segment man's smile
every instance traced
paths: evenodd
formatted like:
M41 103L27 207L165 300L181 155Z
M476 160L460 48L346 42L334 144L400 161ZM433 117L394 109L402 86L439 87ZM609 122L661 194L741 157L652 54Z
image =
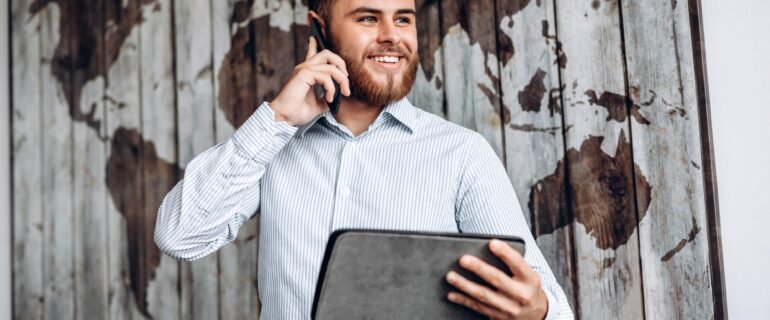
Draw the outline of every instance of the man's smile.
M395 55L391 54L391 55L386 54L384 55L378 55L370 56L367 60L383 70L388 71L394 71L400 69L403 64L404 57L400 55Z

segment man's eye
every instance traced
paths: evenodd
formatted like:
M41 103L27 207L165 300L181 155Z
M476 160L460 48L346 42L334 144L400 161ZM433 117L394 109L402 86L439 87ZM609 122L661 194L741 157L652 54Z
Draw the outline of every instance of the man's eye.
M407 17L400 17L396 19L396 21L397 23L408 24L411 22L411 19Z
M367 17L363 17L358 20L360 22L376 22L376 21L375 17L371 16L365 16Z

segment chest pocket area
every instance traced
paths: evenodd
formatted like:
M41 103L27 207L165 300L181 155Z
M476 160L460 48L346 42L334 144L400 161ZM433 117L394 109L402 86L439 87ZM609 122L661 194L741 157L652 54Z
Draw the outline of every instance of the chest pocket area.
M370 194L357 195L356 199L361 202L356 207L375 220L377 227L391 229L428 231L453 230L457 227L454 218L454 188L450 172L443 171L441 167L421 164L417 164L405 170L392 171L386 176L376 173L372 176L362 177L358 182L364 184L368 183L372 185L359 188Z

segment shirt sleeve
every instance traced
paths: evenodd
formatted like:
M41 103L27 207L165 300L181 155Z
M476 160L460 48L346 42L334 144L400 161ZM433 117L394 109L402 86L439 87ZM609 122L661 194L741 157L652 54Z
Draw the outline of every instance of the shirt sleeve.
M489 143L479 133L474 133L466 145L465 159L462 168L456 200L456 218L460 232L486 234L510 235L522 238L526 243L525 259L540 277L543 289L548 299L549 306L546 319L573 319L574 316L566 297L536 243L528 227L518 200L504 167Z
M260 181L269 163L290 140L298 129L285 122L277 122L273 111L266 101L249 118L228 140L205 151L197 156L190 162L185 170L184 178L166 195L158 211L154 235L154 240L162 252L176 259L192 261L203 257L235 239L240 228L245 222L256 214L260 201Z

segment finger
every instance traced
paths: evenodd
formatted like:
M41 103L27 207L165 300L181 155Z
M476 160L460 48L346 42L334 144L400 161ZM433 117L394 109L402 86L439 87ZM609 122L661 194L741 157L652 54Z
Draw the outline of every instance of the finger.
M310 79L305 81L311 88L315 85L322 85L326 92L325 95L325 100L330 103L333 99L333 95L335 91L334 83L331 76L327 73L319 71L314 70L310 68L304 68L300 71L305 79Z
M457 292L449 292L447 297L451 302L462 305L471 309L479 313L487 316L493 319L503 319L508 317L502 312L484 304L461 293Z
M306 61L317 54L317 45L316 41L314 37L309 37L308 48L306 57Z
M492 291L491 289L468 280L459 274L451 270L447 275L447 281L452 285L470 297L494 308L500 310L506 310L519 303L508 298L497 292Z
M313 70L330 74L335 81L340 84L340 89L342 94L346 96L350 96L349 79L344 73L334 66L330 65L314 65L307 67Z
M338 55L326 49L311 57L308 61L313 64L328 64L336 66L340 70L347 76L349 74L347 70L345 61Z
M460 258L460 266L476 274L493 287L510 296L514 296L516 292L515 290L516 284L512 278L501 270L491 265L476 257L468 255L466 255Z
M497 239L494 239L489 242L489 247L490 251L501 259L515 276L525 281L531 281L536 280L538 276L521 255L520 253L507 244Z
M328 74L320 72L319 71L318 76L322 82L323 86L325 90L325 98L326 102L331 103L334 99L334 95L336 91L332 77Z

